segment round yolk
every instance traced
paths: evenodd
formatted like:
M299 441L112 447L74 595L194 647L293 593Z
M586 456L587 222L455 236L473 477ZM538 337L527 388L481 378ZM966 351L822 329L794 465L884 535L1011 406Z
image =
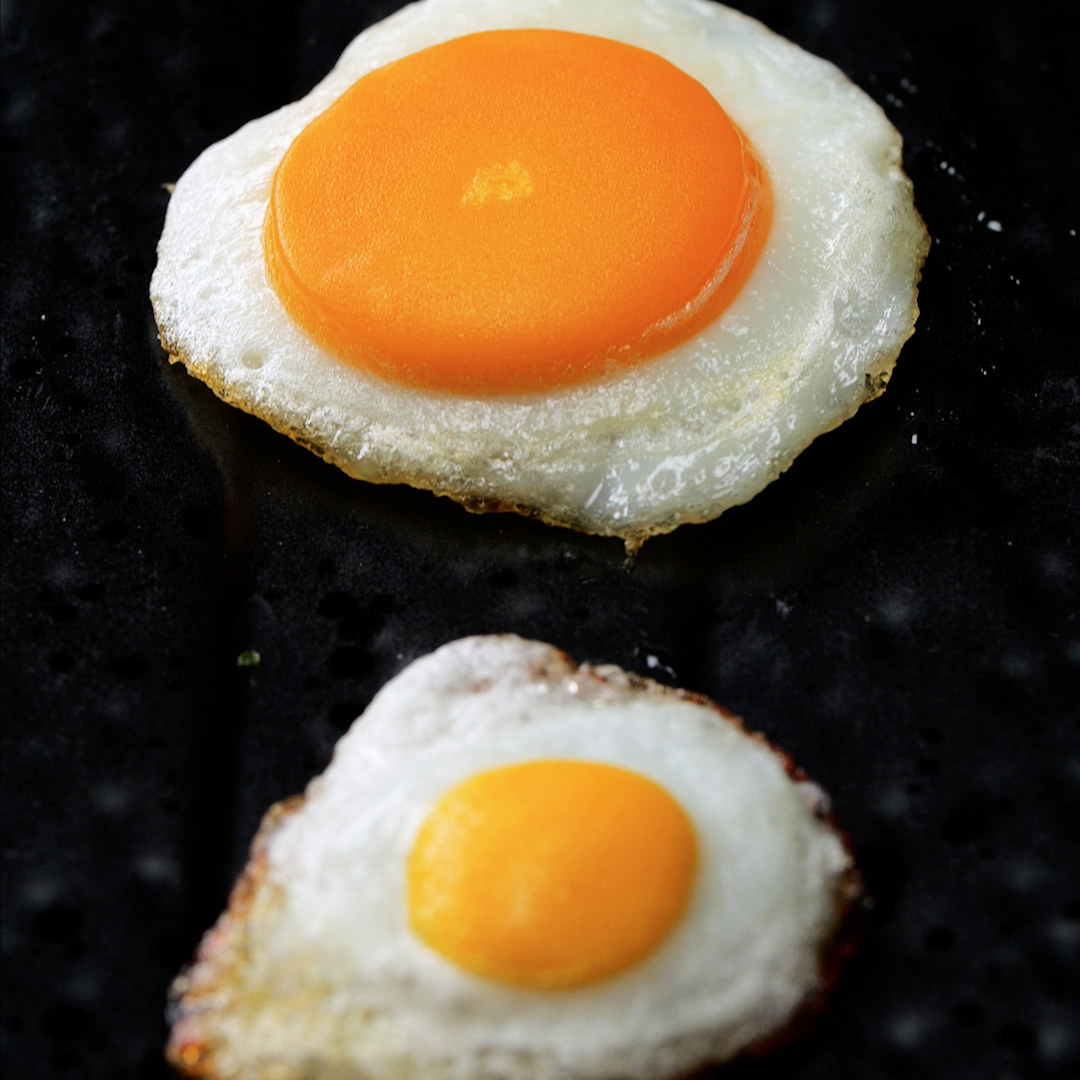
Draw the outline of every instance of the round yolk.
M661 352L696 333L731 302L753 268L771 222L771 197L765 170L750 144L703 86L658 55L611 40L561 31L505 29L457 38L379 68L359 80L295 139L276 170L262 238L269 279L290 316L314 339L337 355L396 382L425 389L476 394L522 393L572 385Z
M575 760L541 760L481 772L453 788L441 798L420 830L408 861L408 900L411 925L423 941L458 966L479 975L526 988L546 990L581 986L612 975L649 956L678 921L688 902L696 866L696 838L685 812L665 790L639 774L615 766Z

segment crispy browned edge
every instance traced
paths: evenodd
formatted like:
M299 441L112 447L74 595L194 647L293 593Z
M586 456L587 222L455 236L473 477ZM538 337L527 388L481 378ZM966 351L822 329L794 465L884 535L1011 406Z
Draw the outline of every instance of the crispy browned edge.
M317 444L292 426L268 415L243 396L230 392L223 379L172 341L162 323L157 321L159 341L171 364L181 364L190 375L204 383L222 401L260 419L281 434L347 474L368 483L405 484L457 502L468 512L476 514L499 513L514 513L559 527L569 528L588 534L618 537L624 541L629 558L637 554L647 537L674 530L678 524L630 534L613 532L599 533L569 521L547 515L536 507L473 495L431 482L421 476L395 477L384 481L368 477L359 477L349 459Z
M203 1005L203 998L214 998L221 981L219 968L231 966L229 952L243 949L243 935L247 917L265 878L267 841L288 816L299 810L306 797L298 794L272 805L264 816L251 845L248 861L231 891L226 910L200 941L193 963L176 978L170 988L169 1013L172 1026L166 1049L166 1059L186 1076L225 1078L216 1068L214 1047L200 1035L199 1015L214 1004Z
M573 529L587 534L617 537L624 542L627 568L632 567L645 541L653 536L669 533L684 524L697 524L716 519L695 515L680 516L645 529L622 531L613 529L599 532L568 519L556 518L533 506L480 497L430 481L421 476L397 477L382 481L358 477L352 462L332 449L319 446L293 427L261 411L243 396L230 392L223 379L171 340L155 306L155 316L161 345L172 364L182 364L189 374L203 382L223 401L259 418L280 433L351 476L375 483L403 483L455 501L470 513L516 513L555 526ZM852 417L864 405L881 395L885 390L904 344L913 335L920 312L918 305L918 289L931 240L918 208L912 207L921 229L922 241L917 253L914 282L915 298L910 327L891 355L880 358L873 374L867 371L864 381L864 394L846 414L798 448L783 462L777 465L766 483L742 502L747 502L788 469L802 452L817 438L835 429Z
M226 910L201 940L193 963L178 976L170 990L171 1033L165 1050L168 1061L184 1075L209 1080L231 1080L217 1068L216 1047L201 1035L200 1013L214 1007L213 999L221 990L220 968L227 970L233 963L229 953L244 950L243 936L247 917L265 880L268 837L305 804L305 796L297 795L274 804L265 815L251 845L249 860L232 890ZM855 864L849 834L840 826L830 807L824 802L814 807L814 814L840 838L851 862L838 883L834 927L819 956L819 981L784 1027L743 1050L738 1059L752 1058L779 1049L808 1031L822 1012L846 963L854 954L866 930L866 892L862 876ZM762 734L748 730L741 718L701 694L669 686L610 665L577 664L563 652L555 651L581 676L607 682L618 676L637 688L702 705L776 754L793 782L807 782L807 776L784 750L769 742ZM686 1075L692 1075L728 1062L704 1062Z

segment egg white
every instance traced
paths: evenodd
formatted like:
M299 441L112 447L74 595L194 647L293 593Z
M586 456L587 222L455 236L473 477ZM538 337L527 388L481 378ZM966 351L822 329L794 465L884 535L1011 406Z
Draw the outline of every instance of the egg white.
M247 126L202 154L175 186L150 293L165 348L226 400L247 409L357 477L374 482L407 483L450 496L472 509L514 509L585 531L622 537L632 544L686 522L707 520L750 498L785 469L804 447L881 391L917 316L916 285L928 242L901 165L901 139L877 105L837 70L732 9L690 0L422 0L365 31L349 46L332 72L305 98ZM405 388L343 363L311 341L286 313L265 277L260 232L276 164L302 129L364 73L431 45L480 29L547 27L605 36L650 49L704 84L756 146L771 178L776 210L770 236L751 278L729 309L701 334L648 363L589 384L541 395L470 397Z
M489 1080L666 1076L733 1056L781 1031L824 987L823 962L833 936L859 890L849 851L823 813L824 795L812 783L793 778L783 757L708 702L610 668L578 667L552 647L510 636L462 639L416 662L385 687L338 745L330 768L311 784L300 809L280 817L257 847L256 868L203 948L200 962L178 982L181 1016L172 1036L174 1057L189 1043L200 1047L201 1075L231 1077ZM406 859L422 822L443 792L481 770L538 758L573 758L617 764L657 781L679 801L697 831L699 867L688 912L654 954L627 972L592 986L557 993L514 989L465 973L423 944L407 925Z

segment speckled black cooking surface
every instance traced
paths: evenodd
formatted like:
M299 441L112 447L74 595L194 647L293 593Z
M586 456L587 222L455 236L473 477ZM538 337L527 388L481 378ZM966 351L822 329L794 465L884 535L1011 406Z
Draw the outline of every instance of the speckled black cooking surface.
M832 793L877 900L867 941L815 1033L775 1058L733 1070L740 1078L1063 1077L1080 1068L1080 626L1078 592L1080 396L1077 153L1068 118L1076 106L1076 19L1071 4L759 2L744 9L842 68L881 103L902 132L919 206L935 239L921 291L922 316L886 396L817 444L750 506L647 544L633 572L623 570L621 545L509 517L478 518L418 492L361 486L236 411L162 360L146 296L170 181L209 143L308 90L360 28L396 6L309 1L276 22L262 3L5 4L3 261L4 1063L7 1077L163 1078L165 988L221 907L262 811L320 771L350 719L406 661L464 633L507 630L551 641L581 660L608 661L714 696L782 745ZM248 648L261 654L259 667L236 666Z

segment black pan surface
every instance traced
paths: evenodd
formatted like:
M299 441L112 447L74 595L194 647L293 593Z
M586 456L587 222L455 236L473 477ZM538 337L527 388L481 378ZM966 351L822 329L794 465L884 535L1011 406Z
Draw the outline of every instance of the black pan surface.
M209 143L309 90L358 30L394 7L309 0L274 18L272 5L198 2L47 4L5 0L3 265L4 1063L8 1078L164 1078L165 988L222 906L262 811L319 772L348 722L406 661L463 634L506 630L551 641L581 660L610 662L711 695L778 742L832 794L876 898L865 943L815 1032L776 1057L733 1069L742 1078L1064 1077L1080 1070L1080 790L1078 581L1080 397L1075 5L997 0L868 4L852 0L751 0L745 10L842 69L879 101L903 134L918 205L934 238L920 293L922 316L885 396L808 450L789 472L746 507L648 543L631 572L619 545L507 516L475 517L420 492L356 484L165 364L146 294L168 195L164 189ZM262 656L258 668L236 665L249 648Z

